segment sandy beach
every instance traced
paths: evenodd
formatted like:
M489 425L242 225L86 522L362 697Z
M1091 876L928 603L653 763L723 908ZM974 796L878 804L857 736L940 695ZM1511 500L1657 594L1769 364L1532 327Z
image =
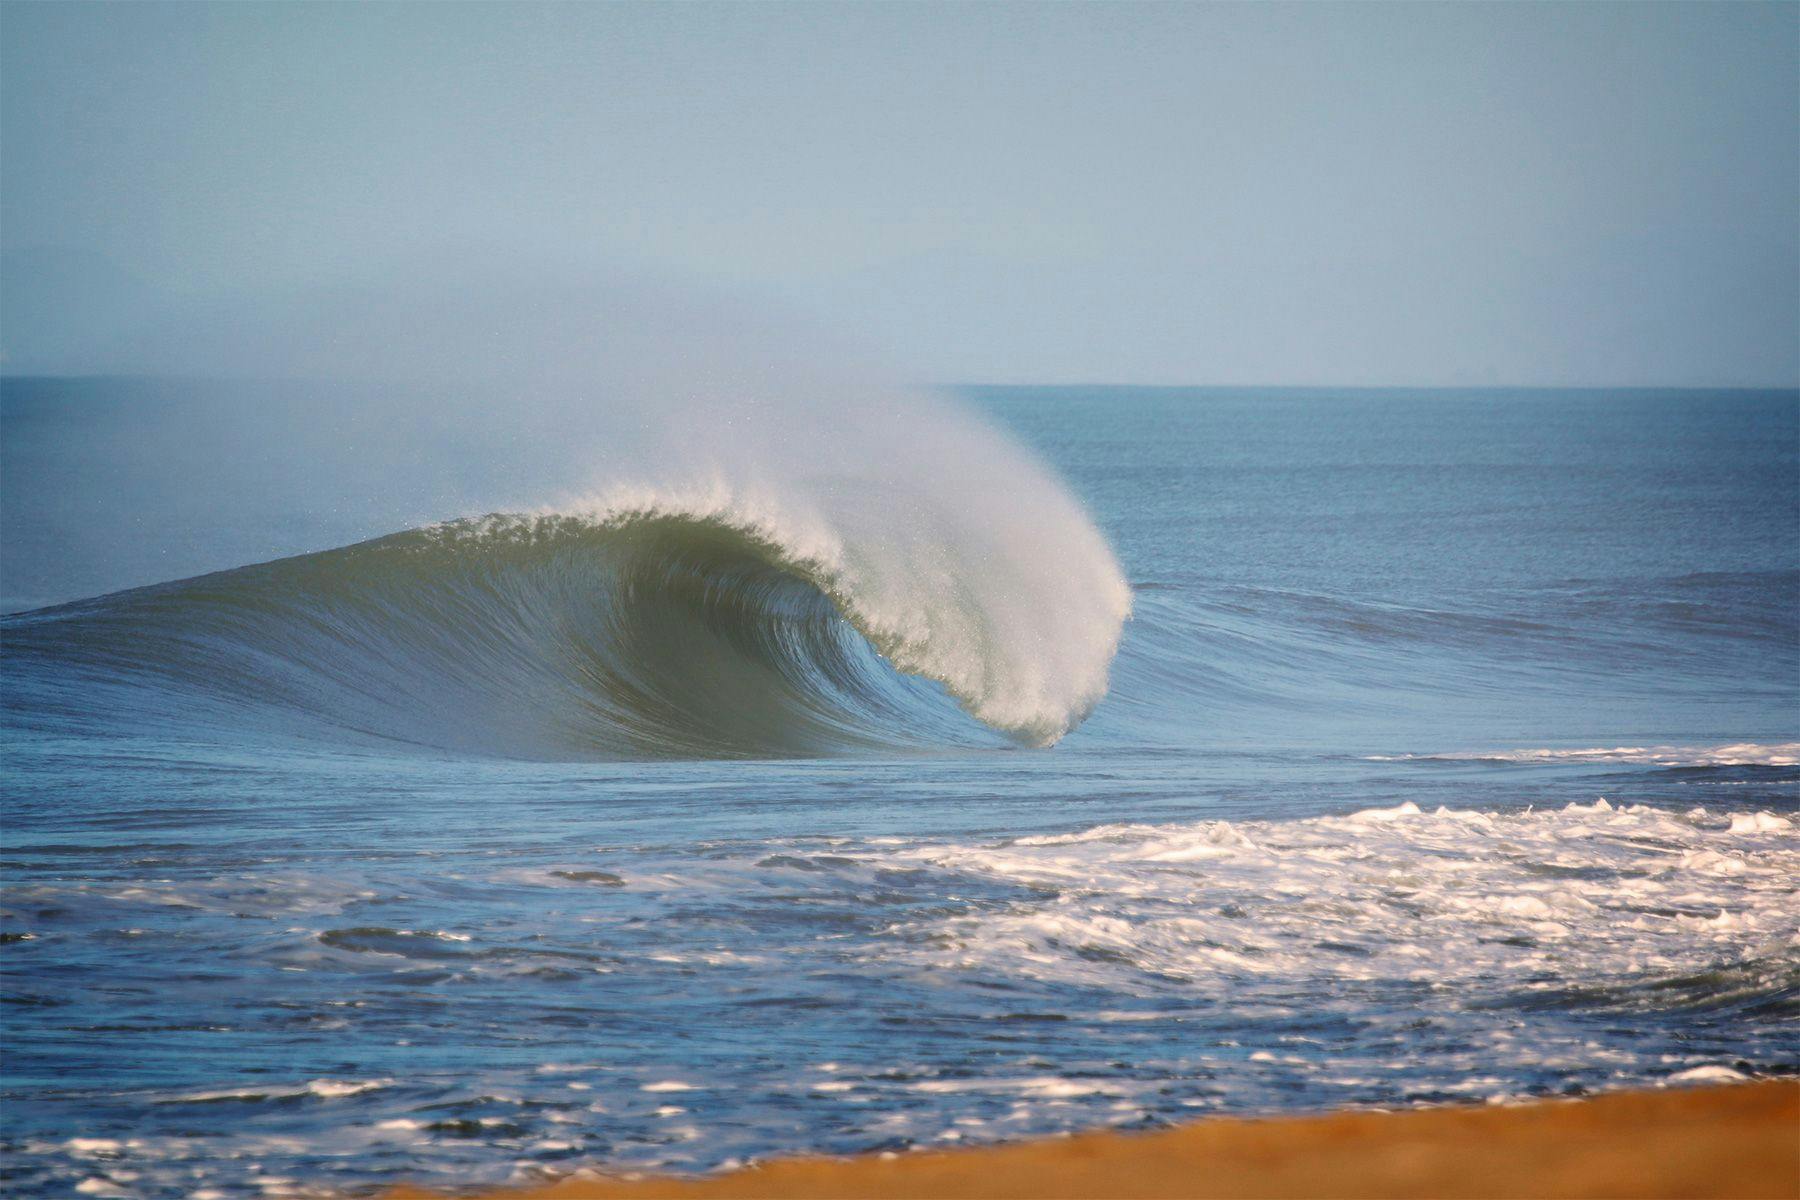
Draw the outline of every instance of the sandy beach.
M1139 1200L1209 1197L1800 1197L1800 1080L1777 1080L1671 1091L1642 1091L1515 1105L1260 1119L1217 1118L1147 1135L1102 1133L992 1148L838 1160L798 1159L770 1163L706 1180L572 1178L551 1186L491 1193L494 1200L674 1200L678 1198L906 1198L1011 1200L1100 1197ZM437 1194L402 1188L389 1200L423 1200Z

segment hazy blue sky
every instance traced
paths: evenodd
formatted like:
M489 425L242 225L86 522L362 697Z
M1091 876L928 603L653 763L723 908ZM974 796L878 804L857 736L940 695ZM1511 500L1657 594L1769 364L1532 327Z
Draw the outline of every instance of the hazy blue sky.
M7 3L0 15L0 237L7 252L5 341L12 370L68 354L73 310L89 331L213 288L318 279L441 246L633 269L783 304L881 350L918 377L942 380L1341 383L1800 383L1800 6L1741 4L1146 6L116 5Z

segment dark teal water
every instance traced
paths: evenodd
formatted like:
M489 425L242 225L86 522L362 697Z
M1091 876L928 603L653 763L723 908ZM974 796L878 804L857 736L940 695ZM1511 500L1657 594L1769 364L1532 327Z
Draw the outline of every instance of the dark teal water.
M194 385L6 380L3 398L5 651L4 1168L13 1195L294 1195L412 1180L462 1185L599 1169L705 1170L783 1153L894 1150L1238 1113L1489 1099L1795 1071L1800 992L1800 398L1793 393L1409 392L985 389L969 398L1038 452L1086 505L1131 582L1132 605L1104 701L1052 749L1026 749L974 721L939 687L898 676L806 581L737 544L652 537L629 553L584 542L302 560L299 567L180 579L373 536L456 514L472 451L431 449L441 495L380 490L391 439L342 450L327 426L255 461L193 450Z

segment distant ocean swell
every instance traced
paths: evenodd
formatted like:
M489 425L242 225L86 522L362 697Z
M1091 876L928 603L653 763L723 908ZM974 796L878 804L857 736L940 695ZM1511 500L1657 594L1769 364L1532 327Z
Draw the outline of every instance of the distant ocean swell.
M952 523L938 522L935 537L858 525L858 516L807 528L718 495L675 498L637 491L581 511L490 515L5 618L14 714L33 723L102 720L108 725L228 727L238 732L364 737L450 751L530 758L787 756L924 745L1050 745L1079 723L1101 696L1128 599L1097 536L1092 595L1032 593L1035 563L962 541Z

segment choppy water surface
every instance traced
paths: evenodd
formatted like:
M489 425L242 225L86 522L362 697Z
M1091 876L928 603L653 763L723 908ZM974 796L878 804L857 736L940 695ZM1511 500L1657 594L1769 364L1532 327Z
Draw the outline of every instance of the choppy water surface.
M975 1143L1099 1126L1142 1128L1193 1116L1512 1097L1795 1070L1800 1009L1800 407L1791 393L1271 393L1005 389L974 397L1065 478L1118 559L1132 608L1099 706L1086 675L1109 651L1111 557L1034 467L1000 460L1011 500L886 467L876 503L833 486L682 491L384 540L340 506L197 538L208 517L183 509L165 555L190 579L93 599L110 561L121 586L157 583L154 554L104 551L135 523L76 482L102 458L132 505L156 502L158 465L134 465L146 404L197 404L159 384L6 383L7 645L4 1166L13 1193L221 1197L355 1189L408 1178L449 1186L537 1178L584 1168L702 1171L773 1155ZM312 556L248 570L245 546Z

